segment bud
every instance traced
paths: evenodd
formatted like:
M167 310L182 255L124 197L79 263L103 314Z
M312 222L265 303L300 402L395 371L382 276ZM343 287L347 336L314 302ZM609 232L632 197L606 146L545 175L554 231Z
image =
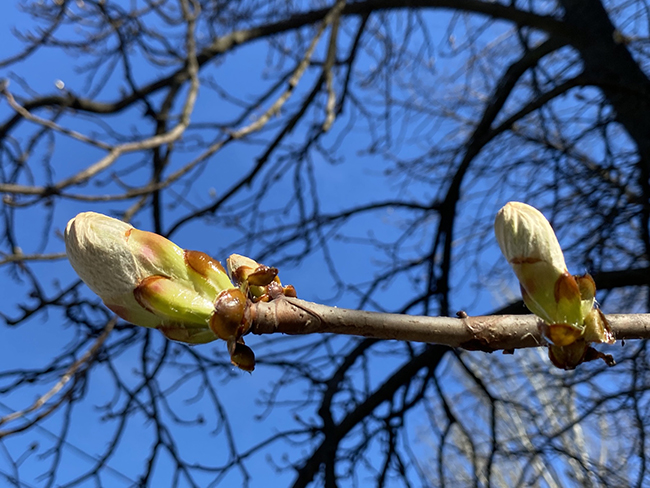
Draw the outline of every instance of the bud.
M253 351L244 344L243 335L247 333L250 324L247 298L241 290L234 287L221 264L202 252L184 250L158 234L139 230L121 221L94 212L86 212L78 215L68 222L65 233L66 250L70 263L81 278L104 302L108 308L122 318L136 325L158 329L169 339L192 344L200 344L222 339L226 342L233 364L248 372L254 371L255 357ZM273 276L261 279L272 281L278 271L274 270Z
M85 212L69 221L65 232L66 252L72 266L81 278L104 302L106 306L122 318L136 325L158 328L169 338L191 343L201 343L215 340L216 336L210 331L209 322L214 312L214 303L220 292L233 287L222 266L203 253L195 251L185 251L172 242L157 234L139 230L121 221L94 212Z
M236 254L231 254L226 261L228 273L234 282L238 284L246 283L251 286L262 288L275 280L280 281L277 277L278 272L277 268L273 268L260 264L248 257Z
M229 276L244 292L249 298L255 302L262 301L268 301L283 296L296 298L296 293L295 289L292 285L282 286L281 282L278 276L278 272L277 268L267 266L259 263L245 256L232 254L226 261Z
M596 287L591 275L573 276L568 272L560 245L550 224L540 211L529 205L518 202L509 202L498 213L495 220L495 232L501 251L513 269L519 281L523 299L527 307L546 322L541 331L550 342L549 355L554 364L565 369L572 369L587 358L604 357L592 354L587 342L614 342L607 320L601 312L594 308Z
M570 327L583 327L582 304L579 286L574 278L568 273L562 251L554 232L546 218L536 209L520 202L509 202L498 212L495 222L495 233L502 252L513 269L520 283L524 300L529 309L550 324L566 324Z

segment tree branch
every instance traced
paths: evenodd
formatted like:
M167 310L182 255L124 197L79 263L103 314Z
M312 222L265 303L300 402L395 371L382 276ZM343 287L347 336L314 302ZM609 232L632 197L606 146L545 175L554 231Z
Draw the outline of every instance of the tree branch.
M53 403L47 404L58 393L72 380L76 380L79 375L84 373L90 366L94 358L105 342L108 336L113 329L118 319L113 317L106 325L103 332L95 341L91 347L81 358L77 360L68 368L66 372L53 387L40 397L30 406L7 415L0 417L0 425L23 418L26 418L24 424L8 430L0 430L0 439L26 430L38 422L52 414L69 396L71 390L61 395ZM25 417L34 412L39 412L34 418L28 418Z
M342 12L342 16L365 16L372 12L406 8L431 8L454 9L470 13L480 14L493 18L512 22L519 26L527 26L568 38L572 38L576 35L562 21L551 16L537 14L501 4L479 0L412 0L406 4L401 0L369 0L346 4ZM197 54L197 61L200 68L215 58L232 50L239 46L320 22L329 14L332 8L328 7L295 14L276 22L259 25L251 28L235 31L218 38L210 45ZM185 82L190 76L188 70L184 67L169 75L156 80L118 100L110 102L102 102L75 96L69 93L61 96L51 95L36 98L24 104L25 109L30 111L37 108L48 106L61 106L90 113L105 114L120 112L134 103L172 84ZM4 136L22 118L18 113L0 126L0 137Z
M319 333L332 333L388 340L402 340L444 345L472 350L481 350L487 352L534 347L548 344L539 331L543 321L534 315L501 315L466 317L462 318L417 316L371 312L338 308L291 298L285 298L265 303L260 301L251 307L252 321L251 332L258 335L277 333L296 335ZM615 338L621 340L650 338L650 314L616 314L607 316Z

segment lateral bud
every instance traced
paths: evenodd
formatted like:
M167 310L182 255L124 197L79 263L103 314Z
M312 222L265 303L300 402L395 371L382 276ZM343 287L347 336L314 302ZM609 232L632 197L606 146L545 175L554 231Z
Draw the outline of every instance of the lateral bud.
M568 272L563 253L551 225L541 212L529 205L518 202L508 202L497 214L494 226L499 247L518 278L524 302L529 309L544 321L541 331L550 344L549 356L554 365L564 369L572 369L582 362L600 357L604 359L604 355L590 353L589 342L603 342L611 344L614 340L604 315L594 307L596 287L591 275L573 276Z

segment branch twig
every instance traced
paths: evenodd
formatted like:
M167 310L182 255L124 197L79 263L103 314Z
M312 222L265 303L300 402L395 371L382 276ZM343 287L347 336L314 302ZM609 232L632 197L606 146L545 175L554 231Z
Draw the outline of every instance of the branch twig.
M113 317L106 325L103 332L95 341L90 349L79 359L70 366L65 373L53 387L39 398L30 406L24 409L12 413L0 418L0 425L22 418L32 412L36 411L42 407L68 384L70 380L74 379L79 373L81 368L85 366L84 370L90 366L91 361L103 345L108 336L117 322L117 318ZM65 399L69 393L64 393L52 404L47 408L41 412L33 419L27 421L23 424L13 429L0 431L0 439L7 436L26 430L34 424L51 414Z
M42 126L71 137L78 140L100 148L110 152L114 148L111 145L87 136L79 132L61 126L50 120L45 119L31 113L17 102L8 87L8 82L5 81L0 87L0 92L6 99L12 109L26 119Z
M437 344L489 352L542 346L548 344L538 330L543 321L534 315L508 315L480 316L460 318L415 316L372 312L338 308L286 297L266 303L255 303L251 309L252 319L251 333L258 334L285 333L291 335L322 333L330 333L359 336L369 338L402 340ZM618 314L607 316L615 338L620 340L650 338L650 314Z
M28 261L49 261L62 259L66 258L66 253L38 254L23 254L19 252L14 252L14 254L7 254L9 255L0 254L0 266L10 263Z
M142 140L125 143L117 146L110 146L71 130L63 128L46 119L42 119L32 114L25 108L17 104L5 85L0 86L0 93L4 95L12 106L19 114L27 119L51 129L56 130L81 141L106 149L108 153L98 161L81 171L49 187L41 187L12 184L0 184L0 192L30 195L45 195L53 191L58 192L70 186L84 183L95 175L111 166L118 158L127 153L147 150L174 142L181 137L189 125L199 89L198 66L194 36L195 26L195 15L190 14L187 5L182 1L183 11L187 21L186 45L187 53L187 59L185 69L190 80L190 86L180 116L179 122L166 133L158 134Z
M310 63L313 54L323 33L328 25L334 22L338 22L339 17L346 4L345 0L338 0L323 20L312 40L301 61L298 65L293 75L290 79L287 88L273 104L268 110L252 123L236 131L231 134L234 139L238 139L243 137L262 128L282 107L292 94ZM335 30L333 35L335 39Z

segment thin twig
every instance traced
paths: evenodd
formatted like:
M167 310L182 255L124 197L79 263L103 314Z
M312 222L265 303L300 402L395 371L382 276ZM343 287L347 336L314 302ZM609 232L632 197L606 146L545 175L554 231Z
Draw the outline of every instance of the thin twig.
M13 253L15 254L5 255L0 261L0 266L10 263L26 261L46 261L57 260L66 258L66 253L39 254L34 254L28 255L20 253Z
M232 137L235 139L241 138L251 133L259 130L269 121L271 117L278 113L284 104L290 97L301 78L309 65L317 44L328 25L338 19L346 3L345 0L338 0L325 17L319 27L303 57L289 81L289 86L280 96L267 111L252 123L232 133Z
M113 150L113 146L92 138L73 130L65 128L52 121L36 116L20 105L15 99L13 95L8 88L8 83L4 82L0 87L0 92L7 100L10 106L19 114L26 119L31 121L37 124L48 128L78 140L109 151Z
M195 23L195 15L188 15L186 20L188 25L186 38L187 56L187 72L191 81L189 89L178 124L164 134L158 134L143 140L122 144L115 147L104 145L73 131L57 127L57 130L66 131L70 135L108 150L108 154L92 165L70 177L63 180L49 187L27 187L22 185L6 184L0 184L0 192L43 195L47 193L57 192L69 186L82 183L112 165L121 155L131 152L148 150L166 144L173 142L180 138L190 123L190 116L193 110L197 96L199 86L198 67L194 37ZM54 129L50 121L39 119L45 125ZM35 116L26 111L24 117L34 120ZM2 91L7 97L6 87Z
M58 393L73 379L83 370L89 369L91 361L103 345L108 336L117 322L117 318L113 317L106 325L103 332L95 341L90 349L79 359L72 364L61 378L52 388L40 397L30 406L24 409L12 413L0 418L0 425L16 420L36 411L42 407L53 397ZM67 394L62 394L57 401L46 409L40 412L38 416L22 425L10 430L0 431L0 438L22 431L51 414L63 401L67 396Z
M337 41L340 22L340 13L333 19L328 50L323 68L323 72L327 91L326 116L322 129L325 133L331 128L336 116L335 112L336 104L336 94L334 88L334 73L333 73L337 50Z

